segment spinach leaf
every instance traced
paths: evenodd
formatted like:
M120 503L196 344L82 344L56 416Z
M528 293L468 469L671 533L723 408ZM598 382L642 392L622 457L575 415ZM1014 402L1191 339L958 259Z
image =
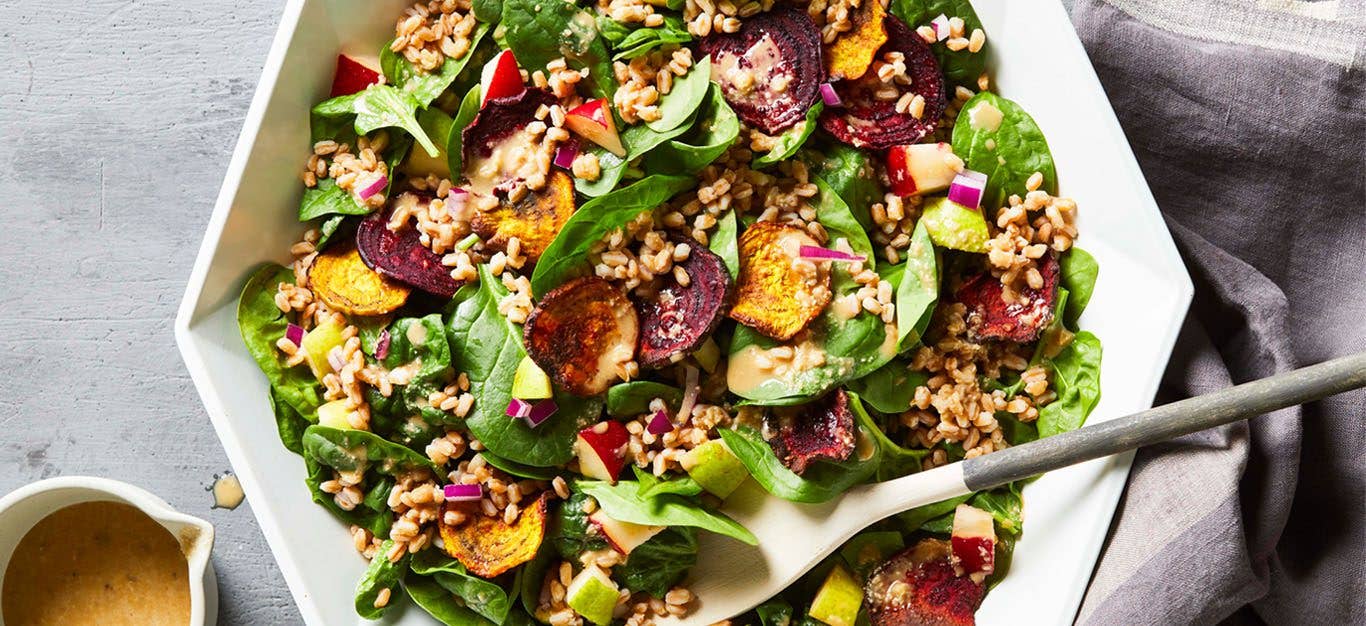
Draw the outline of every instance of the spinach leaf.
M889 414L898 414L909 410L913 400L915 388L925 384L929 377L923 372L909 370L909 363L901 359L894 359L865 377L851 381L847 385L848 389L857 393L869 405L879 412Z
M332 513L334 517L349 525L354 525L368 529L376 536L387 536L395 516L388 510L376 511L368 507L358 506L350 510L342 509L336 502L333 495L322 491L320 487L322 483L333 479L332 468L316 461L305 453L304 457L306 473L305 483L310 492L312 500Z
M359 202L354 195L338 186L333 178L322 178L314 188L306 188L302 196L298 218L302 222L328 216L367 215L373 210ZM391 174L386 191L392 188L396 177L392 175L407 156L412 146L412 137L396 133L385 153L385 161ZM320 240L319 247L324 243Z
M884 192L870 157L867 153L841 143L827 142L821 146L819 151L813 150L805 151L806 158L814 173L820 176L844 201L866 232L872 232L876 227L871 217L870 208L872 204L883 201Z
M572 277L588 270L588 257L591 247L610 231L625 226L643 212L651 211L679 193L695 185L697 180L688 176L657 176L648 177L632 185L591 200L580 207L568 220L540 258L531 279L533 295L542 296Z
M448 164L451 174L452 180L459 180L463 175L463 130L471 124L479 112L481 97L481 87L476 84L466 94L462 99L451 126L452 130L446 143L446 151Z
M655 173L686 174L691 175L703 169L724 153L736 140L739 135L740 126L738 118L726 102L718 87L713 84L708 90L709 95L696 117L696 121L688 134L681 138L672 140L649 153L644 162L645 171Z
M790 626L794 610L791 604L780 598L773 598L758 606L755 610L759 619L759 626Z
M447 626L494 626L493 622L488 621L477 613L464 606L456 599L455 595L440 585L431 577L410 574L403 579L403 586L409 597L420 607L438 621Z
M566 560L575 561L581 553L605 548L608 544L606 540L589 521L589 514L584 511L584 504L591 497L576 489L571 495L555 512L555 530L551 543L562 558Z
M1026 193L1026 180L1035 172L1041 172L1044 180L1041 188L1051 194L1057 191L1057 179L1054 161L1043 134L1034 121L1018 104L989 92L978 93L963 106L959 121L953 129L952 147L956 155L963 159L967 168L987 174L988 178L981 205L992 210L1004 206L1009 195ZM1001 118L998 125L989 120L978 124L974 123L975 114L989 119L992 109L999 110Z
M480 265L478 282L465 285L454 296L449 311L447 334L454 366L469 377L476 404L466 418L466 426L493 454L515 462L538 467L558 466L573 458L572 444L578 430L596 419L602 411L602 401L597 398L582 399L563 393L556 393L557 413L533 431L523 420L509 419L504 412L511 399L510 393L517 366L526 355L521 338L521 328L510 321L498 311L498 301L507 294L507 290L485 265Z
M606 15L598 15L595 19L595 23L600 35L607 43L608 47L615 51L622 41L623 41L635 31L632 27L617 21ZM615 56L613 60L618 60Z
M913 231L910 246L904 251L906 261L899 265L900 271L893 274L883 274L884 279L891 278L896 286L895 298L898 335L898 351L903 352L918 343L931 322L939 295L941 276L938 255L924 223L920 221Z
M623 480L614 485L599 481L576 481L575 488L595 498L608 516L621 521L646 525L683 526L694 527L724 535L751 545L757 545L757 538L741 525L722 513L704 508L696 502L676 495L667 494L647 499L640 497L638 482Z
M302 455L303 451L302 441L303 433L312 423L287 402L280 398L277 390L273 386L269 393L269 399L273 412L276 416L277 430L282 442L287 449L298 454Z
M786 130L776 138L775 144L769 151L755 158L750 166L755 169L760 169L791 158L806 142L818 126L818 119L825 106L823 102L818 101L809 108L803 122Z
M551 480L560 474L559 468L550 467L537 467L515 462L491 453L486 450L480 453L488 464L513 476L535 480Z
M563 0L503 0L502 25L508 48L512 50L521 67L529 71L541 70L551 61L563 57L574 68L589 68L590 86L597 97L612 98L616 85L609 54L590 14Z
M950 18L957 17L964 21L964 37L969 36L973 30L983 28L979 19L969 0L891 0L888 11L900 19L913 29L919 26L928 24L940 13ZM952 51L942 42L933 45L932 49L939 61L942 72L951 84L976 88L978 77L984 72L990 43L990 38L979 52L973 53L967 49Z
M289 322L286 316L274 303L274 296L280 283L295 283L292 269L269 263L256 270L246 283L240 297L237 312L239 329L247 349L265 375L271 387L273 397L285 403L309 422L317 421L317 407L322 404L316 379L306 366L287 367L274 342L285 335Z
M679 581L697 561L698 545L695 529L688 527L669 527L632 550L626 563L613 569L612 577L624 587L636 591L642 591L661 599Z
M363 618L372 620L380 618L393 603L377 608L374 604L381 590L389 589L391 593L396 592L404 573L408 570L407 562L410 557L406 554L395 562L391 562L387 555L394 546L394 540L386 539L379 547L357 587L354 604L356 612Z
M710 56L705 56L683 76L675 80L669 93L660 97L658 103L659 118L645 123L647 127L658 132L666 132L685 125L687 121L691 120L709 91L711 70Z
M896 520L905 533L913 533L925 529L925 524L947 514L952 515L957 505L965 502L972 497L971 493L943 501L924 505L896 515Z
M906 547L902 533L896 531L878 530L870 530L859 533L847 541L839 550L840 554L860 580L864 578L887 558Z
M315 245L318 250L322 250L326 248L333 238L339 233L349 233L352 229L343 229L342 226L346 224L348 215L332 215L321 224L319 228L320 232L319 242Z
M349 472L372 469L381 474L392 476L419 469L428 469L437 474L441 473L435 464L425 456L403 446L391 442L373 433L351 429L338 429L314 424L305 431L303 442L305 456L323 465L341 471Z
M411 566L413 574L429 576L442 587L461 599L468 608L496 624L502 624L506 619L513 605L513 601L508 591L495 582L472 575L463 565L440 550L428 549L412 555Z
M672 476L656 477L650 472L632 464L633 471L639 484L639 490L638 494L643 500L666 494L672 494L684 496L695 496L701 494L704 488L687 474L677 474Z
M688 131L695 117L695 113L679 126L663 132L656 131L645 124L638 124L627 126L620 132L620 139L627 154L622 158L598 146L591 147L590 152L598 157L601 171L599 179L591 181L580 178L575 179L576 191L584 195L596 198L614 190L628 171L630 164L670 140Z
M1023 529L1023 510L1022 485L1019 481L984 491L975 493L968 502L973 506L992 514L999 535L1003 534L1020 535Z
M760 485L771 494L790 501L806 503L819 503L829 501L854 485L865 481L873 475L881 460L880 450L874 445L868 458L861 458L858 450L846 461L817 460L801 475L795 474L782 464L769 444L757 430L749 427L741 427L734 430L721 429L720 434L727 445Z
M854 411L864 434L871 438L879 451L881 459L875 475L876 480L881 481L893 479L919 471L924 458L929 454L929 450L904 448L891 440L867 411L862 399L857 393L850 392L850 406Z
M652 381L633 381L614 385L608 389L606 404L608 415L614 417L633 417L650 412L649 405L656 398L662 399L666 405L676 406L681 402L683 394L677 387Z
M385 476L379 476L369 488L362 503L363 505L377 513L382 513L388 511L387 499L392 490L395 482L392 478Z
M716 230L711 234L708 245L710 250L720 256L725 263L732 280L737 279L739 274L738 237L739 233L738 222L735 211L732 209L723 214L717 221Z
M819 203L816 208L817 219L827 232L832 246L837 239L845 239L855 253L865 256L864 266L875 269L876 263L873 248L866 231L857 220L844 200L820 177L812 178L820 192Z
M550 569L554 563L556 551L547 542L543 542L534 558L522 567L518 579L520 601L525 613L529 615L535 615L539 601L541 590Z
M475 51L490 27L488 23L480 21L470 37L470 46L465 55L458 59L447 58L439 69L432 72L423 71L385 45L380 54L380 61L382 72L389 83L414 97L421 107L426 107L455 82L475 55Z
M395 391L399 394L407 417L418 413L430 424L460 424L463 420L451 413L432 406L427 399L433 392L441 390L453 378L452 358L441 314L434 313L421 318L400 318L389 327L390 343L389 352L381 362L383 366L390 370L418 365L417 371L406 385L397 386Z
M356 134L368 134L381 128L399 128L407 132L431 157L436 157L441 153L417 121L416 114L421 105L415 97L390 85L373 85L363 91L352 95L337 97L316 105L312 111L313 133L316 138L320 132L332 132L322 138L334 138L348 121Z
M476 18L480 22L490 25L495 25L500 21L503 8L503 0L472 0L472 10Z
M1040 409L1037 424L1039 436L1045 437L1080 428L1101 397L1100 372L1102 354L1100 340L1090 332L1083 331L1076 334L1072 342L1054 357L1045 361L1052 374L1051 379L1053 389L1057 394L1057 399Z
M604 31L615 52L614 60L630 60L644 55L660 47L671 44L680 44L692 41L692 35L688 32L686 24L680 16L675 14L665 14L661 26L640 28L630 30L609 18L600 17L598 21L599 29L603 30L604 22L611 22L614 26L609 27L613 31L610 36Z
M1090 301L1099 273L1098 264L1094 257L1084 250L1074 246L1060 258L1060 285L1068 291L1070 295L1063 318L1066 325L1075 329L1079 318Z

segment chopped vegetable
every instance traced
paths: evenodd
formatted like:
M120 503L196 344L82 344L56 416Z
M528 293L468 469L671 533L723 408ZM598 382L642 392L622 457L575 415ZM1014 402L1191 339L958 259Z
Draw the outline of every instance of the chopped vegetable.
M746 229L739 240L740 270L736 301L729 314L731 318L769 337L780 340L790 339L818 317L831 298L829 270L815 263L801 262L800 251L802 246L819 247L819 243L801 228L770 222L759 222Z
M410 290L406 285L389 279L368 267L355 246L334 246L316 256L309 271L310 282L314 294L331 309L350 315L369 316L381 315L393 312L407 302Z
M573 280L545 295L526 321L523 329L527 354L563 389L580 396L592 396L605 392L614 380L630 378L625 368L634 359L639 332L639 323L635 309L623 293L614 285L600 278L586 277Z
M485 578L494 578L532 559L536 554L545 535L549 496L542 496L523 508L515 521L508 525L501 516L491 517L466 509L467 519L457 526L446 525L444 515L439 524L445 551L475 575ZM471 506L465 502L446 502L446 510Z

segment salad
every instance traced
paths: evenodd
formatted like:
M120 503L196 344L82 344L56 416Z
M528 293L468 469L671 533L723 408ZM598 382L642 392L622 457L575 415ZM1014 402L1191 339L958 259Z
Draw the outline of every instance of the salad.
M444 624L643 624L690 613L689 573L702 532L756 540L725 513L725 498L750 479L778 498L817 504L861 483L886 480L1077 428L1098 401L1101 345L1076 325L1096 283L1096 260L1077 247L1076 202L1059 196L1055 165L1041 130L1019 105L991 90L986 33L967 0L864 1L604 0L579 6L562 0L430 0L404 9L377 61L339 56L330 98L313 107L293 263L261 267L246 283L237 312L244 341L267 378L281 441L302 457L312 498L350 528L355 550L370 563L355 592L355 611L369 619L410 601ZM837 626L969 623L988 590L1005 575L1023 529L1021 483L902 513L859 534L798 583L735 622L776 626L799 622Z

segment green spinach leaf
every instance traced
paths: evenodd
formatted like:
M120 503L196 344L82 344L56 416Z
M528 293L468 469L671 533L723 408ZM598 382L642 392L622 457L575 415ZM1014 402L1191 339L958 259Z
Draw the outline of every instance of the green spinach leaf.
M914 396L915 388L926 383L928 376L922 372L910 370L907 362L902 359L895 359L866 376L849 382L846 387L858 394L869 405L879 412L889 414L898 414L909 410Z
M869 268L876 268L876 260L867 232L857 220L844 200L820 177L812 178L819 189L820 200L816 208L817 219L827 232L831 247L839 239L845 239L855 253L865 257L864 265Z
M1051 380L1053 390L1057 393L1057 399L1040 409L1037 424L1039 436L1046 437L1080 428L1099 400L1101 395L1100 374L1102 351L1100 340L1091 332L1083 331L1076 334L1072 342L1056 356L1045 361L1052 373Z
M692 35L688 32L686 24L680 16L675 14L664 14L664 21L660 26L640 28L630 30L610 18L600 17L598 21L599 28L612 44L615 53L614 60L630 60L651 52L657 48L671 44L680 44L692 41ZM610 22L615 26L608 26L613 32L609 36L603 28L604 22Z
M633 471L639 484L639 498L647 499L666 494L673 494L683 496L697 496L703 492L703 488L687 474L677 474L672 476L656 477L650 472L632 464Z
M275 305L274 296L280 283L295 283L292 269L270 263L256 270L246 283L239 299L237 314L239 329L247 349L265 375L271 387L273 397L285 403L309 422L317 421L317 407L323 403L318 391L318 381L305 365L288 367L275 345L276 341L285 335L289 322L285 314Z
M638 482L623 480L614 485L599 481L576 481L575 488L595 498L605 513L611 518L634 524L694 527L724 535L751 545L757 545L757 538L741 525L722 513L706 509L696 502L677 495L666 494L647 499L640 496Z
M1061 273L1060 286L1070 293L1063 318L1066 325L1075 329L1079 318L1086 308L1093 293L1099 272L1098 264L1094 257L1084 250L1074 246L1060 258Z
M867 411L862 398L857 393L849 392L851 407L854 411L863 433L871 438L879 451L881 459L875 475L876 480L881 481L893 479L919 471L923 460L929 452L923 449L905 449L891 440Z
M382 537L388 535L394 516L389 510L376 511L371 508L358 506L350 510L343 509L336 502L333 495L322 491L320 487L322 483L334 479L332 469L305 454L304 457L306 473L305 483L309 490L313 501L322 506L345 524L358 526L370 530L373 535Z
M973 30L984 28L969 0L891 0L888 11L902 20L912 29L928 24L941 13L949 18L958 17L964 21L964 37L969 37ZM984 72L990 43L989 39L980 51L972 54L967 48L957 51L950 50L943 41L933 45L932 49L938 59L942 72L951 84L965 86L976 89L978 77Z
M560 469L552 467L537 467L515 462L491 453L486 450L480 453L488 464L513 476L535 480L551 480L560 474Z
M905 547L905 541L902 533L896 531L880 530L870 530L859 533L849 540L840 548L839 553L861 581L886 559Z
M734 144L739 134L740 126L738 118L722 96L719 88L713 84L708 90L709 96L704 102L690 131L683 137L672 140L652 151L645 157L644 166L647 172L693 175L708 166Z
M412 95L421 107L426 107L455 82L475 55L475 51L490 28L487 22L479 22L470 37L470 49L459 59L447 58L439 69L432 72L423 71L386 45L380 53L380 61L383 74L389 83Z
M870 208L874 203L883 201L884 192L869 154L841 143L827 142L817 150L803 151L814 173L820 176L844 201L866 232L872 232L876 227L871 217Z
M687 176L651 176L629 186L591 200L579 208L568 220L540 258L531 279L533 295L542 296L569 279L589 269L587 261L591 247L610 231L625 226L643 212L652 210L679 193L695 185L697 180Z
M419 414L430 424L461 424L463 420L451 413L431 405L427 398L434 392L443 389L453 377L452 358L441 314L434 313L421 318L400 318L389 327L390 347L387 357L380 362L389 370L418 366L408 385L396 386L396 391L400 396L407 416Z
M581 553L603 549L608 545L605 538L588 519L589 515L584 509L584 505L591 497L580 491L574 490L570 497L555 512L555 528L551 542L563 560L576 561Z
M780 598L772 598L755 609L759 619L759 626L790 626L794 611L791 604Z
M572 444L578 430L597 419L603 409L600 398L579 398L563 393L555 394L558 412L534 430L521 420L507 418L505 410L511 399L511 388L517 366L526 355L522 342L522 328L511 322L498 311L498 302L508 291L484 264L479 269L479 281L463 286L452 299L447 325L447 335L455 367L469 376L475 405L466 419L466 426L493 454L515 462L538 467L558 466L573 458Z
M782 464L769 444L756 429L746 427L733 430L721 430L720 434L733 453L746 467L757 482L773 495L790 501L806 503L819 503L829 501L854 485L865 481L875 473L881 459L880 449L874 446L868 458L860 458L858 451L847 460L838 462L822 459L811 464L802 475L795 474Z
M738 279L740 265L739 261L738 244L739 228L735 210L729 210L718 219L716 229L710 236L708 246L710 250L720 256L725 263L732 280Z
M439 469L426 456L400 445L391 442L373 433L351 429L338 429L314 424L305 431L303 442L305 456L327 467L346 472L373 470L381 474L392 476L419 469L428 469L440 475Z
M447 626L495 626L494 622L489 621L474 611L462 605L455 595L440 585L431 577L410 574L404 577L403 586L409 597L420 607L438 621Z
M312 423L287 402L280 398L277 390L272 386L269 395L270 403L277 422L277 430L283 444L288 450L302 455L303 451L302 441L303 433Z
M413 574L429 576L442 587L459 597L468 608L496 624L503 624L513 606L512 594L497 583L471 574L463 565L440 550L428 549L412 555L411 566Z
M810 107L803 122L784 131L776 138L774 146L769 151L755 158L750 167L760 169L781 162L790 158L800 150L818 126L818 120L825 107L823 102L818 101Z
M452 123L452 129L446 143L446 151L449 169L453 180L459 180L463 175L463 130L471 124L479 112L481 97L481 87L477 84L466 93L462 100Z
M485 24L491 25L495 25L500 21L503 8L503 0L472 0L472 9L477 20Z
M1053 195L1058 190L1055 165L1045 137L1032 118L1018 104L989 92L978 93L963 106L959 121L954 127L952 145L955 154L963 159L967 168L987 174L988 178L981 205L992 211L1005 205L1009 194L1026 194L1026 181L1035 171L1043 175L1042 189ZM999 111L1000 121L996 123L993 110Z
M700 105L709 92L711 71L710 56L705 56L683 76L675 80L669 93L660 97L658 103L659 118L645 123L648 128L661 133L680 127L693 118Z
M599 35L594 19L590 14L563 0L503 0L501 21L507 44L523 68L529 71L541 70L551 61L563 57L573 67L590 69L588 80L595 96L611 99L616 86L609 54L603 39Z
M930 530L924 526L929 522L947 514L951 516L957 505L968 501L974 494L968 494L915 508L897 515L896 520L905 533L913 533L923 530Z
M336 138L340 135L344 137L343 129L348 120L355 134L365 135L381 128L398 128L407 132L431 157L436 157L441 153L417 121L416 112L422 106L414 96L390 85L373 85L363 91L352 95L337 97L316 105L312 110L313 132L316 139L320 133L327 133L321 138Z
M614 417L634 417L650 412L649 405L656 398L663 400L667 405L676 407L681 401L683 394L677 387L652 381L632 381L611 386L608 390L606 403L608 415Z
M613 569L612 577L625 587L634 591L642 591L661 599L676 584L680 581L697 560L698 548L696 530L690 527L669 527L632 550L626 563Z
M354 604L356 612L363 618L372 620L380 618L393 603L379 607L374 606L376 599L382 590L388 589L391 593L396 592L404 573L409 569L407 563L409 558L406 554L396 561L392 561L386 556L394 546L394 540L386 539L380 546L357 587Z
M898 335L898 351L903 352L918 343L929 325L938 301L941 277L939 258L925 225L922 221L914 229L909 247L905 251L906 261L899 265L900 271L893 274L883 274L883 279L892 279L896 287L895 298Z

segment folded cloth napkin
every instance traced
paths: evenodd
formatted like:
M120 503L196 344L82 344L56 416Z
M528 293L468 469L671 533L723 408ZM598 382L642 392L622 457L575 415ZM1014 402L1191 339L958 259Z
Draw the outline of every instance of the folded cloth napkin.
M1171 401L1366 349L1366 42L1366 11L1361 0L1302 2L1294 0L1077 0L1072 16L1195 282L1195 299L1159 394L1159 402ZM1221 622L1289 624L1366 624L1364 546L1366 392L1358 391L1141 450L1077 621L1084 624L1208 624Z

